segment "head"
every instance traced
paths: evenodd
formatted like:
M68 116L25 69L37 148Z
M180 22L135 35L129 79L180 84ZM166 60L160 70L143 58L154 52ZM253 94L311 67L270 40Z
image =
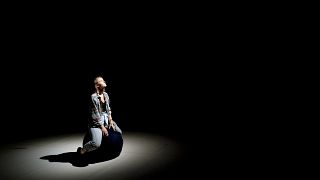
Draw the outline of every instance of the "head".
M107 86L105 81L104 80L101 76L97 76L99 77L96 77L94 81L95 87L96 90L99 91L104 91L106 87Z

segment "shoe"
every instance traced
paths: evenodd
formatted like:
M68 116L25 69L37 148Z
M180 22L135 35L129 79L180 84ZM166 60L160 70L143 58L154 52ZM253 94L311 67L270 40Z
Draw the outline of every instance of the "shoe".
M85 152L84 149L80 147L77 148L77 153L81 155L85 154L86 150Z
M77 149L77 153L80 154L81 154L81 149L83 148L79 147Z

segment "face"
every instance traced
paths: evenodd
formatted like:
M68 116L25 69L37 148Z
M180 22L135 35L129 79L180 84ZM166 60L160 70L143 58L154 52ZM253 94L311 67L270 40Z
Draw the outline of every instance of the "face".
M98 89L102 89L106 87L107 86L105 80L104 82L103 78L100 77L96 79L96 86Z

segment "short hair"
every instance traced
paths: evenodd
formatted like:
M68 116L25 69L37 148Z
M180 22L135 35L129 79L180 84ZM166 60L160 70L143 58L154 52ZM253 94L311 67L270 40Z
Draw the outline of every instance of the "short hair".
M97 84L97 80L98 78L102 78L103 80L103 77L101 76L97 76L94 80L94 84Z

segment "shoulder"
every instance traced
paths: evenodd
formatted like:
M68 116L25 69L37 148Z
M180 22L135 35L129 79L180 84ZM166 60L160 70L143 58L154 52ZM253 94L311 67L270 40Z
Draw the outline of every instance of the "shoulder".
M92 93L94 94L91 94L91 99L94 99L98 97L96 93Z
M104 94L108 99L109 97L109 96L107 92L104 92Z

